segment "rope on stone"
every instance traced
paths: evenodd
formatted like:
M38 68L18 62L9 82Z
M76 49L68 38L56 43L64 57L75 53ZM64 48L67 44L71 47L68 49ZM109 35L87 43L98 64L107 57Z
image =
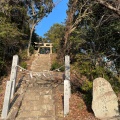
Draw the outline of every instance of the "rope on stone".
M43 70L43 72L36 72L29 70L26 69L18 65L16 66L23 70L28 72L30 76L31 80L35 74L36 75L40 77L43 75L43 76L47 78L53 75L50 74L53 73L55 71L60 71L61 68L65 66L65 65L62 66L52 71L47 70ZM48 77L44 74L47 73L49 73L49 76Z

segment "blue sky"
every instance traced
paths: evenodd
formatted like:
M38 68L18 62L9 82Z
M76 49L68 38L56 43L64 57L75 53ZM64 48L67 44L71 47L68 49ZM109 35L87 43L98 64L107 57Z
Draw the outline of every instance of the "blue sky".
M46 17L40 22L39 23L36 27L36 32L38 35L43 37L45 33L49 30L52 25L53 27L53 24L58 23L64 23L67 16L66 15L67 6L68 0L60 0L62 1L58 4L57 5L53 10L48 16L49 17ZM58 0L53 0L55 4L55 2Z

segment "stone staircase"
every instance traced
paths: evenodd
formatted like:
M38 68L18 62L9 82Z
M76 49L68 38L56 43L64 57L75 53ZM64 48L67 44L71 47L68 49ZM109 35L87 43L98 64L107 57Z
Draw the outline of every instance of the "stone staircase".
M52 78L54 78L51 73L48 78L44 77L41 78L40 76L34 75L32 79L30 80L23 80L23 84L21 82L21 85L20 90L17 91L22 91L21 93L19 92L21 95L20 100L16 103L17 109L15 108L13 104L13 108L10 111L10 113L7 120L45 120L63 120L63 111L59 111L55 102L56 86L55 80ZM35 57L35 59L32 63L31 67L31 71L35 72L39 72L48 71L50 70L51 63L50 56L49 54L43 54L45 55L40 54L40 55ZM26 81L26 83L24 82ZM19 106L19 110L18 108ZM23 89L22 87L23 86ZM63 91L63 88L62 89ZM22 102L19 102L20 101Z
M21 106L17 116L16 120L56 120L55 117L55 106L54 95L54 91L53 91L51 83L48 81L42 83L41 81L41 83L37 80L32 80L34 81L30 84L29 85L26 91L24 98L23 98Z
M43 72L45 70L50 70L51 64L50 54L39 54L33 62L31 66L31 70L35 72Z

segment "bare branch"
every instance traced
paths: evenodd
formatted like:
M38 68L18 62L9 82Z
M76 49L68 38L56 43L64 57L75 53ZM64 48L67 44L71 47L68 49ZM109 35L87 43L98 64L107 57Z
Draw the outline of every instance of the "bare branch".
M103 5L108 8L114 12L118 15L120 16L120 6L119 8L120 4L119 6L120 2L118 0L118 6L115 7L113 6L109 3L103 0L96 0L97 2Z

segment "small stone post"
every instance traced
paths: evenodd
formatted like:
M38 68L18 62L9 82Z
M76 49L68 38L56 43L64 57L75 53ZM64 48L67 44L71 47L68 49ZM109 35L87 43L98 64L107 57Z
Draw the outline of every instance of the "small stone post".
M12 81L7 81L6 89L5 94L3 106L1 117L2 119L6 119L8 114L10 102L11 92Z
M69 81L68 82L69 90L69 99L71 95L71 91L70 78L70 56L66 55L65 58L65 80Z
M71 91L70 80L70 58L67 54L65 57L65 74L64 87L64 118L69 112L69 100L71 95Z
M18 61L19 61L18 55L14 55L13 58L11 70L10 80L12 83L11 97L12 100L15 90L16 84L17 70Z

